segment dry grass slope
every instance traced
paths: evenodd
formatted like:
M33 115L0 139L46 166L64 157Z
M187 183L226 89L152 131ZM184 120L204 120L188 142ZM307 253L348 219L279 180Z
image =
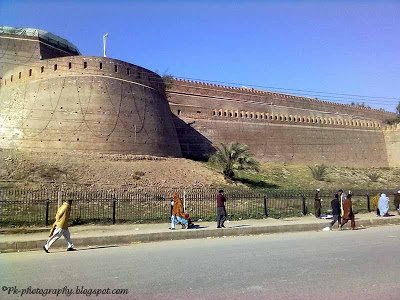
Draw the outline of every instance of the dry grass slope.
M166 158L143 156L104 154L87 154L75 152L45 154L34 152L28 153L5 150L0 150L0 180L2 186L18 186L37 187L44 183L54 182L56 184L83 184L101 188L110 188L128 185L138 186L181 187L239 186L244 185L252 187L289 190L298 189L312 189L317 188L334 190L338 188L359 189L400 188L400 168L362 169L339 167L328 167L324 181L318 181L314 179L308 166L263 163L259 172L238 171L236 178L232 181L227 181L220 170L210 163L202 163L186 159Z

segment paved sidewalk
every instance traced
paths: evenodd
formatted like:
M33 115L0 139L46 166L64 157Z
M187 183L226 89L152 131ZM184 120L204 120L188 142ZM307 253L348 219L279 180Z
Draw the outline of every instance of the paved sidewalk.
M216 229L216 222L195 222L196 228L190 229L181 229L179 224L176 230L168 230L169 223L145 224L90 225L82 225L70 227L71 238L76 248L85 247L108 246L169 240L175 240L205 238L228 236L250 235L306 231L316 231L321 230L329 224L330 220L322 219L317 219L312 216L305 216L296 218L278 219L280 220L270 218L264 219L253 219L237 221L233 221L225 223L226 229ZM50 227L42 227L40 228L28 228L24 230L18 229L0 229L0 252L12 252L32 250L40 250L47 239ZM400 225L400 216L396 215L391 217L376 217L374 213L356 214L356 227L363 228L372 226L389 225ZM66 248L66 243L64 238L60 238L57 242L53 244L51 250L58 248ZM349 228L350 222L345 225L345 230ZM23 231L27 233L14 233ZM335 225L334 230L338 230Z

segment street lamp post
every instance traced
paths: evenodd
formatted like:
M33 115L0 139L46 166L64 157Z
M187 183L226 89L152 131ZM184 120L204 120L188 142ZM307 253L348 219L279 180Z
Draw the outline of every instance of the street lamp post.
M103 56L106 57L106 38L108 37L108 33L107 33L103 35Z

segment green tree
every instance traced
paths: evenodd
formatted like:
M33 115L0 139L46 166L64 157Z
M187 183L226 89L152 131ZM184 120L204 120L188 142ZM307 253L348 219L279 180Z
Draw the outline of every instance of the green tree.
M171 88L173 84L173 79L175 78L171 75L165 75L161 76L161 77L165 86L166 91L167 90Z
M400 116L400 100L396 108L397 112L397 115Z
M323 165L308 166L311 172L312 176L315 180L322 181L326 180L325 179L328 167L326 165L322 164Z
M234 178L235 174L235 170L259 170L259 163L254 157L253 153L249 149L247 145L241 144L236 142L234 143L230 143L227 145L221 143L220 146L216 146L216 152L210 157L210 161L214 163L223 169L223 173L226 177L230 179Z

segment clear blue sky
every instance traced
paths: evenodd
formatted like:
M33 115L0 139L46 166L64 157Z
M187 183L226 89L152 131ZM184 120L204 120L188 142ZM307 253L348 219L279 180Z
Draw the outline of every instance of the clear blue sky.
M331 94L302 93L315 97L344 103L355 102L364 102L374 108L384 108L393 112L400 99L400 1L207 1L120 1L57 0L47 1L0 0L0 24L9 26L41 28L65 38L76 45L83 55L102 56L102 35L108 32L107 49L108 56L136 64L160 73L180 77L239 84L262 89L301 93L297 91L279 90L278 88L383 97L396 99L383 99L363 97L350 97Z

